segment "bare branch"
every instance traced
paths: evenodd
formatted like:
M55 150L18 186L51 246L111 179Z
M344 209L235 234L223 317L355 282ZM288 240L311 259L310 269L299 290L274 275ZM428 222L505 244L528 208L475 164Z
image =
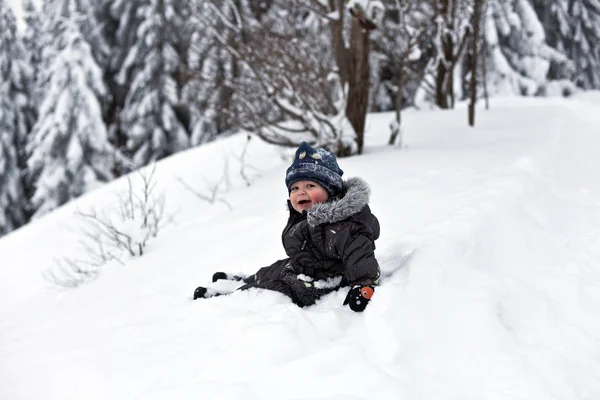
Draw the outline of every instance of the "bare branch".
M230 115L244 129L254 131L259 137L267 142L285 146L297 146L307 133L320 142L331 143L339 139L341 129L328 121L342 112L336 95L345 91L336 89L341 83L332 63L319 52L319 43L307 41L311 36L299 36L299 32L292 21L269 25L248 15L244 15L230 3L213 2L205 13L197 13L196 17L221 49L233 58L232 65L240 65L235 69L242 71L235 82L219 77L219 84L235 92L234 112L224 109L218 110L225 115ZM289 7L299 15L307 10L320 17L315 23L327 30L326 25L339 19L332 18L326 6L317 1L303 0L301 4L293 2L280 2L279 7ZM289 121L296 121L301 128L289 125ZM331 13L337 9L338 5L332 5ZM233 36L242 40L232 40Z
M198 191L191 186L180 177L176 175L176 179L189 191L193 194L200 199L209 203L209 204L213 204L217 201L221 202L227 206L230 211L234 210L232 207L225 199L218 198L219 186L220 182L214 185L211 189L210 195L207 195Z
M124 266L121 256L124 252L130 256L142 256L147 243L149 239L157 236L161 228L167 223L173 220L171 215L165 223L165 199L164 194L156 195L155 165L149 172L140 172L141 188L138 194L130 176L127 180L127 192L117 194L117 204L114 209L99 213L93 208L86 212L78 210L75 214L80 217L83 223L80 227L82 238L79 242L79 246L85 255L85 259L65 257L56 261L54 270L45 271L43 275L46 280L58 286L73 288L88 282L97 276L102 266L113 260Z

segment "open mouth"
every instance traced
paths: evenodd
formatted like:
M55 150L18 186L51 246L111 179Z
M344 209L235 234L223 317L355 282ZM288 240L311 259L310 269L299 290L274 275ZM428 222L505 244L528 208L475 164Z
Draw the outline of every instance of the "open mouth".
M309 200L302 200L298 202L299 205L303 205L311 203L311 201Z

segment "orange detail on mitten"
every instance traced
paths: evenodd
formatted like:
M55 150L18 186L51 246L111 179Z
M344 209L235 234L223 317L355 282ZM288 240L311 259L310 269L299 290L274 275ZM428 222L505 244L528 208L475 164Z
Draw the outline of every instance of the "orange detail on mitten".
M361 289L361 293L364 298L369 299L371 298L374 293L373 289L367 286L366 286L362 288Z

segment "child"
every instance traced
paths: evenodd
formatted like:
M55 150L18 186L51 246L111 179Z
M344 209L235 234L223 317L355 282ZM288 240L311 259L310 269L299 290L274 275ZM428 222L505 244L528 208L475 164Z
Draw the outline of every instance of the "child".
M341 177L343 173L333 153L320 149L314 149L304 141L297 150L292 165L287 169L285 182L289 193L288 206L290 215L282 236L283 245L288 257L261 269L255 274L243 279L244 284L239 290L258 288L274 290L289 296L293 302L301 307L312 305L322 296L344 286L351 286L343 305L349 304L352 310L359 312L364 311L377 285L380 274L379 266L374 254L375 246L374 241L378 238L380 230L377 218L372 214L368 205L370 190L366 182L359 178L352 178L344 182ZM194 299L212 297L223 293L211 293L210 289L199 287L194 293ZM221 279L243 280L238 277L218 272L213 275L213 282ZM341 277L333 287L321 284L323 280L331 280L336 277Z

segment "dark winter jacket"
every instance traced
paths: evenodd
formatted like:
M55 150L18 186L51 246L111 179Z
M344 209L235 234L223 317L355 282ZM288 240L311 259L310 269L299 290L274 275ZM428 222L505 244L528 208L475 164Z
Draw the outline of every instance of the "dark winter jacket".
M380 231L378 219L372 214L368 205L370 190L366 182L359 178L351 178L345 182L343 194L324 203L315 205L308 212L300 213L294 210L288 200L290 216L282 234L283 245L288 257L260 270L252 277L246 280L247 284L242 289L257 287L276 290L288 295L300 306L313 304L323 294L329 293L332 289L317 289L311 285L297 279L297 275L303 274L319 280L342 275L344 284L376 285L380 274L380 269L374 254L375 246L374 242L379 236Z
M290 217L282 236L283 246L294 267L296 272L310 276L318 280L340 275L344 276L349 284L374 284L379 276L379 267L374 255L375 246L374 242L379 236L380 230L377 218L372 214L368 205L370 191L366 182L359 178L352 178L345 182L345 190L342 196L321 204L316 205L306 213L301 214L294 210L289 202Z

